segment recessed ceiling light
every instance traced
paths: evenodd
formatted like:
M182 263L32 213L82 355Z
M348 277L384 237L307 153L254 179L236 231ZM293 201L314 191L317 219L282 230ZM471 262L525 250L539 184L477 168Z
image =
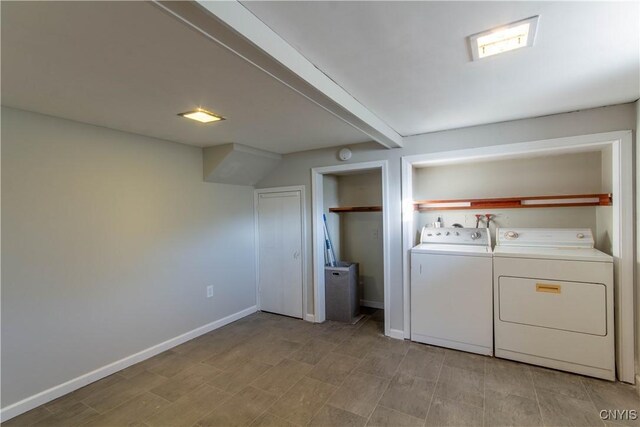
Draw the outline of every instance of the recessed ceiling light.
M203 123L210 123L219 121L226 120L222 117L200 108L199 109L177 114L180 116L197 121Z
M539 16L529 18L476 34L469 37L472 53L472 59L475 60L525 47L530 47L533 45L536 33Z

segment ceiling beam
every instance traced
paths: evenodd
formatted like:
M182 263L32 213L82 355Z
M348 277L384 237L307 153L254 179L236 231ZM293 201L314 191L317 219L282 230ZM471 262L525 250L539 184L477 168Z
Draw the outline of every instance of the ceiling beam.
M178 1L155 1L155 4L205 36L247 61L332 114L365 134L375 141L388 148L402 148L402 136L395 131L320 70L271 29L237 1L203 1L197 0L188 2Z

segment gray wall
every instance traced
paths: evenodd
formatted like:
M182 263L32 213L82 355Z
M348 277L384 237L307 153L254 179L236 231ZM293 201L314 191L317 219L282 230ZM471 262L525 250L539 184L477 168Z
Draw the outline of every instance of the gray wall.
M341 251L344 260L351 261L359 263L360 284L360 298L368 302L384 303L383 235L382 212L355 212L341 214ZM342 175L338 177L338 193L340 206L373 206L382 204L381 171L375 171L365 173Z
M424 200L463 199L468 198L499 198L503 197L584 194L611 192L610 184L607 190L603 189L603 171L608 171L609 175L607 183L611 181L611 167L603 168L601 151L590 152L459 164L419 168L414 175L414 198ZM611 207L575 207L567 208L493 209L428 211L419 213L416 217L416 232L424 225L434 223L441 216L446 227L458 222L466 227L475 227L476 221L475 214L494 214L491 225L492 239L495 244L495 227L540 227L544 228L571 227L590 228L597 239L597 245L611 253L610 235L606 232L612 228L612 217L605 215L611 212ZM486 223L481 221L480 227L484 227ZM600 213L597 209L607 209Z
M636 144L635 148L636 160L636 226L636 254L638 262L636 268L636 308L635 312L636 316L636 374L640 373L640 274L638 274L640 271L640 239L638 236L637 230L640 230L640 173L638 172L640 169L640 151ZM636 141L638 137L638 131L640 128L640 100L635 102L635 117L636 125L634 135L634 141ZM639 379L637 375L636 379Z
M253 188L202 182L202 149L8 108L2 108L2 402L3 407L186 332L255 305ZM205 286L214 284L214 298L206 299Z
M632 103L568 113L432 133L407 138L405 148L399 149L387 150L374 143L368 143L351 146L353 153L350 163L384 159L389 161L390 226L391 268L390 312L391 329L403 330L401 211L401 156L408 155L531 141L620 130L635 129L637 120L636 109ZM331 148L290 154L285 156L278 168L259 183L258 187L264 188L287 185L307 185L307 239L308 291L309 299L307 309L309 313L313 313L311 229L311 205L310 168L342 163L337 158L337 148Z

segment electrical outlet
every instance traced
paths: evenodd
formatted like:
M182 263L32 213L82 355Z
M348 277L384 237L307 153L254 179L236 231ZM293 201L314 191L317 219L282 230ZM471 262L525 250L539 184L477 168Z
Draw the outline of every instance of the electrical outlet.
M207 286L206 291L207 298L209 298L213 297L213 287L214 286L211 285Z

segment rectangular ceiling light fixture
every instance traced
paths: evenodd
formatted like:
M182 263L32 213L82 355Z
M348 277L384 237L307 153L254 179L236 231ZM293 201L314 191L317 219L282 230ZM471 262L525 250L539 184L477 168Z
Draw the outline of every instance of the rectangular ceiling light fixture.
M533 46L535 38L539 16L535 16L529 18L476 34L469 37L473 60L478 60L490 56L514 50L521 48Z
M225 120L223 117L219 116L201 108L197 108L199 109L177 114L180 116L197 121L203 123L210 123Z

